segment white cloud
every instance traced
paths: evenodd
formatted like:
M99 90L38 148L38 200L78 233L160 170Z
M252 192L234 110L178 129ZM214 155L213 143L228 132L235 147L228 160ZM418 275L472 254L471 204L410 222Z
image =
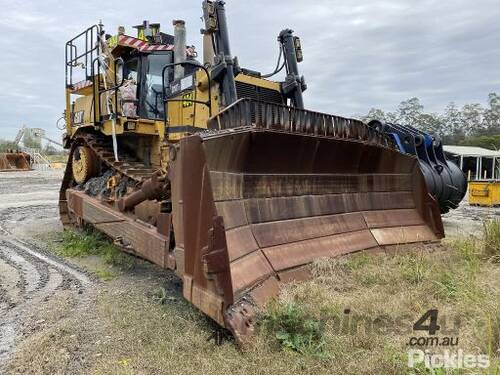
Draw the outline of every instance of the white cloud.
M312 109L346 115L366 113L373 106L392 111L401 100L417 95L430 111L439 111L451 101L461 104L468 102L485 102L488 92L499 91L500 29L500 9L496 0L441 0L317 0L313 1L293 0L263 1L230 0L226 3L233 54L237 55L242 66L266 72L273 70L277 55L276 35L285 27L290 27L302 38L305 60L300 66L309 87L306 93L306 105ZM105 2L88 0L82 2L0 0L0 44L2 48L0 59L0 137L13 137L20 124L46 128L53 138L59 134L54 125L64 108L64 43L86 27L102 19L108 32L112 33L122 24L131 32L131 26L148 19L161 22L164 30L170 31L172 18L181 18L187 21L189 41L201 49L201 1L150 0L144 8L131 0Z

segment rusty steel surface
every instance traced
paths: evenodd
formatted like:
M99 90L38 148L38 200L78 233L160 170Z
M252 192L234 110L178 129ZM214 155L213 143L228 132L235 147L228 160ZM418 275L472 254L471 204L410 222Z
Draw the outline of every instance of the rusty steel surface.
M29 154L22 152L10 152L8 153L0 153L0 172L16 171L22 170L26 171L27 170L31 170L31 158Z
M72 189L68 189L66 193L69 215L82 220L86 223L91 224L114 240L117 245L128 252L132 253L141 257L164 268L169 268L168 252L170 239L161 228L138 221L121 213L108 204L89 196L83 192ZM170 225L170 215L163 215L162 222L169 227Z
M211 120L213 131L181 140L175 160L171 161L170 178L172 186L173 221L177 247L185 259L184 277L188 282L184 289L184 295L207 314L212 314L195 302L191 293L197 288L206 291L204 304L214 305L223 299L225 312L224 323L240 341L251 334L255 308L276 295L281 284L295 280L304 280L310 276L307 266L316 259L369 250L376 252L393 245L440 240L444 234L438 207L428 192L416 158L399 153L387 139L373 134L360 123L335 117L330 121L324 114L315 115L308 126L296 127L288 116L268 110L267 124L256 124L260 115L243 115L241 107L224 117ZM231 120L244 118L231 127ZM245 126L245 121L251 121L253 126Z

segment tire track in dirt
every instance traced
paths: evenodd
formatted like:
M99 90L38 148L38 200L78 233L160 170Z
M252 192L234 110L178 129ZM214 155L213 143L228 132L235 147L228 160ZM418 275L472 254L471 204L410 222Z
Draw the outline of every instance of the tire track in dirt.
M0 312L2 316L0 320L0 369L10 355L15 349L16 342L20 334L22 319L25 311L40 303L47 302L52 295L59 289L74 289L76 295L80 295L92 282L88 276L75 268L67 265L51 256L44 254L42 250L11 235L0 236L0 266L7 266L8 272L2 272L0 292ZM17 302L13 302L11 295L18 296Z
M57 201L59 194L61 174L32 172L14 173L3 176L0 180L0 372L16 349L16 345L34 332L33 328L37 326L36 321L47 307L61 296L71 297L71 304L78 304L85 300L88 294L84 293L93 282L85 273L30 242L24 240L31 237L30 233L39 233L47 228L55 228L51 223L56 222L58 216Z
M0 241L0 259L1 259L15 269L19 270L20 276L20 285L18 284L19 289L22 291L23 295L28 296L36 290L40 281L40 274L34 265L18 254L16 250L6 241Z
M23 292L24 280L22 275L19 271L14 264L1 258L1 253L0 251L0 268L2 271L0 275L0 288L5 291L5 295L11 300L16 303L20 302Z

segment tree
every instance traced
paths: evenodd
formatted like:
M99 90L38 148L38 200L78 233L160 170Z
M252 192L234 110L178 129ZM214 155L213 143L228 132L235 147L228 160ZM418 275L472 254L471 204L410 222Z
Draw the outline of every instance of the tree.
M457 143L465 138L465 133L463 127L462 114L454 102L450 102L446 108L445 107L445 112L442 118L442 124L443 124L441 136L444 142L449 143Z
M385 122L387 122L386 114L383 110L374 108L371 108L367 114L367 115L361 118L364 122L368 122L372 120L377 120Z
M412 126L422 131L436 136L442 138L446 137L446 133L444 124L442 120L439 115L432 113L422 113L416 120L416 124Z
M500 135L492 135L490 136L475 136L469 137L458 143L461 145L474 146L485 148L492 150L500 150Z
M9 152L12 150L16 150L17 148L17 146L11 141L0 139L0 152Z
M47 143L43 150L43 154L48 155L54 155L58 154L58 150L53 146L49 143Z
M416 127L418 128L423 112L424 107L420 102L418 98L414 97L402 102L398 107L397 119L401 124Z
M423 106L418 98L414 97L401 102L395 112L389 112L373 108L362 119L366 121L373 119L378 119L387 122L398 123L404 125L408 125L430 134L440 137L445 143L452 144L466 144L470 140L475 144L490 148L496 148L500 138L490 136L500 135L500 95L491 92L488 97L488 107L484 108L479 104L475 103L471 104L465 104L461 109L453 102L449 103L442 114L432 113L426 113Z
M467 104L462 107L461 114L461 125L466 136L470 136L472 135L481 133L483 126L484 108L479 104Z
M488 97L488 103L489 107L484 112L484 122L483 131L484 135L489 135L496 134L500 133L500 96L495 93L490 93Z

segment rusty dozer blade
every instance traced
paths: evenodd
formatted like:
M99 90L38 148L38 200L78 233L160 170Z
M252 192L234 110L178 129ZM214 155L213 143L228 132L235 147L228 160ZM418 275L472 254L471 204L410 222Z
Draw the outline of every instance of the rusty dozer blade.
M184 297L231 331L240 342L252 333L255 308L278 294L280 284L308 277L308 264L319 258L337 256L363 250L375 250L395 245L439 240L444 234L438 204L429 194L417 158L397 152L388 139L358 121L270 104L253 102L245 99L239 101L218 116L210 126L217 130L182 139L176 153L171 155L172 211L176 245L175 258L184 260L183 264L177 263L177 271L184 279Z
M0 153L0 171L3 172L7 171L26 170L31 170L30 159L30 155L26 153L22 152L10 152L8 153Z

